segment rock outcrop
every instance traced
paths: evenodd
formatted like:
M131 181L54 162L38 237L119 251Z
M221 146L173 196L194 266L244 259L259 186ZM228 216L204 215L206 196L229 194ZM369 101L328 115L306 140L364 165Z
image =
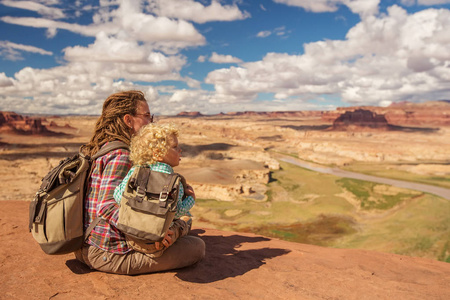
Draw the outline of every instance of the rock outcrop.
M344 131L349 130L355 131L360 130L389 130L389 125L384 115L380 115L369 110L359 109L353 111L348 111L336 118L333 123L332 130L342 130Z
M181 116L194 117L198 117L203 116L200 112L196 111L194 112L181 112L177 114L177 116Z
M23 116L12 112L0 112L0 132L17 134L26 135L57 135L59 134L49 130L42 123L43 119L39 118L32 118L27 116Z
M191 234L200 236L206 243L206 256L202 262L187 268L137 276L114 275L95 271L75 260L73 254L48 256L41 250L28 231L27 216L29 201L4 201L0 213L2 246L0 250L0 294L2 299L154 299L172 299L176 297L184 299L347 299L418 299L450 299L450 264L426 259L371 251L327 248L278 240L251 234L194 228Z

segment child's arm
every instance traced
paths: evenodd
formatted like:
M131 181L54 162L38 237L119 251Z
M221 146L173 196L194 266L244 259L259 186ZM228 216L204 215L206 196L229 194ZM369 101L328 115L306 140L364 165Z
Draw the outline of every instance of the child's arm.
M194 191L192 187L188 185L186 187L186 195L188 195L184 200L183 197L184 193L184 189L183 185L181 185L178 197L177 207L177 211L175 215L175 218L180 218L180 217L185 215L189 215L189 210L194 206L195 202L195 195Z
M134 170L134 167L132 167L129 171L128 173L119 185L115 188L113 196L115 201L119 204L121 203L121 198L124 192L129 178L132 174Z

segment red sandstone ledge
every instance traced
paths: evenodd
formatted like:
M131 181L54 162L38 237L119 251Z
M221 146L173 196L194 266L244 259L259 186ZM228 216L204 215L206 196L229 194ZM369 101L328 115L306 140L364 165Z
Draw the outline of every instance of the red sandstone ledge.
M196 265L188 268L160 273L135 276L126 276L107 274L90 270L75 260L73 255L49 256L43 253L28 231L28 201L3 201L0 213L2 246L0 250L0 299L157 299L333 299L450 299L450 264L426 259L361 250L335 249L288 242L255 235L209 229L194 229L193 233L201 237L207 244L206 258Z

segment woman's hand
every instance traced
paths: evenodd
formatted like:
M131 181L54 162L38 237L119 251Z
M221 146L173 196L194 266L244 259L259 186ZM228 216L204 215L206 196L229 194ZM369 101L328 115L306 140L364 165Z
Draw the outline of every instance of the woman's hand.
M169 229L161 242L155 242L155 247L157 250L161 250L165 247L167 248L173 244L174 240L173 236L175 234L173 230Z

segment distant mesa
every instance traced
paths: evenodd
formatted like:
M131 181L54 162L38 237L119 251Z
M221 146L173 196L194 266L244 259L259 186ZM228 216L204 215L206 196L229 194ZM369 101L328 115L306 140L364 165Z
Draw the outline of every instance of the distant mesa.
M196 111L194 112L181 112L176 115L179 116L183 116L194 117L198 117L203 116L200 112Z
M333 123L332 130L370 130L389 130L389 125L384 115L378 114L369 110L359 109L353 111L348 111L336 118Z
M32 118L27 116L23 116L13 112L0 112L0 132L5 133L17 134L24 135L39 135L52 136L61 135L61 133L54 132L47 129L47 127L42 124L43 119L39 118Z
M66 124L62 126L58 125L55 121L50 121L50 123L46 126L49 127L54 128L58 128L62 127L68 129L74 129L74 127L73 127L68 123L66 123Z

